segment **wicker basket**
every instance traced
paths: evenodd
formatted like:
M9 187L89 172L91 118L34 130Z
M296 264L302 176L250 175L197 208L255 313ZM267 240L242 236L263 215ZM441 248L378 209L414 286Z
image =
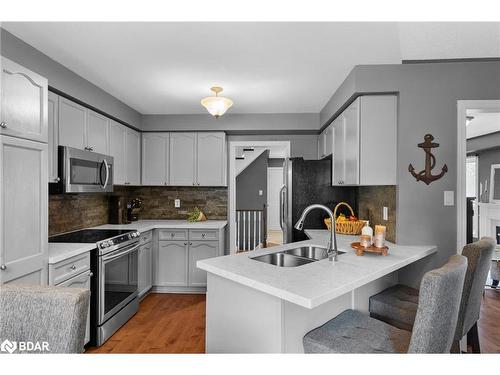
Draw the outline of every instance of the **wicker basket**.
M336 221L336 232L340 234L353 235L359 235L362 229L366 222L362 220L358 220L356 221L341 221L343 222ZM347 202L341 202L336 205L333 213L335 218L337 217L337 209L341 206L346 206L350 211L352 216L354 216L354 212L352 208ZM330 231L331 229L331 222L330 217L324 220L325 224Z

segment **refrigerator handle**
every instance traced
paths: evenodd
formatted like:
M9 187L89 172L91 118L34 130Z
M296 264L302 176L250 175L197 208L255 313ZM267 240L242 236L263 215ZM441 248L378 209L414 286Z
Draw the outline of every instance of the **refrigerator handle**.
M284 225L285 205L285 200L284 195L286 191L286 185L283 185L280 190L280 198L279 196L280 204L280 226L282 230L284 229Z

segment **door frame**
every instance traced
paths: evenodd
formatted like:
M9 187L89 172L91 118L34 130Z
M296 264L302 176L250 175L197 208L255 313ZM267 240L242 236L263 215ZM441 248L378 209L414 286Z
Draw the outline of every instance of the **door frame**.
M457 200L457 253L461 253L462 249L466 243L466 202L465 198L466 192L466 159L467 155L466 144L466 122L467 110L479 109L496 111L500 112L500 100L457 100Z
M269 170L272 170L277 171L277 170L281 171L281 176L283 176L283 172L284 168L283 166L281 167L268 167L267 170L268 177L267 180L267 193L268 191L267 200L267 204L266 208L267 212L266 211L267 223L269 223L270 222L269 217L269 189ZM279 220L279 214L278 216L278 222ZM269 227L268 225L268 229L269 231ZM278 211L280 208L279 206Z
M229 150L228 155L228 215L229 243L228 247L229 251L229 254L236 254L236 175L235 166L236 148L245 146L252 147L283 147L285 151L285 157L289 158L291 154L291 148L290 141L253 141L250 140L246 141L229 141L228 146Z

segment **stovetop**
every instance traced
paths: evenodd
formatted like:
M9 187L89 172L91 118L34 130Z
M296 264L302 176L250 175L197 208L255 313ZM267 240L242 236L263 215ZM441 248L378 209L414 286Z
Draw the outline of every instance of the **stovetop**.
M117 236L128 234L136 233L138 231L132 230L104 229L86 229L49 237L49 242L64 243L97 243L101 241L107 240ZM132 237L136 237L135 235Z

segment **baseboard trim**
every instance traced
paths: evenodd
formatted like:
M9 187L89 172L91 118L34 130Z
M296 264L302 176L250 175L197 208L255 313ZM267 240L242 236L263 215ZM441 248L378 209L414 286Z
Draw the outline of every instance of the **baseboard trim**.
M206 294L206 287L195 287L173 286L153 286L151 290L149 291L156 293L164 293L185 294Z

